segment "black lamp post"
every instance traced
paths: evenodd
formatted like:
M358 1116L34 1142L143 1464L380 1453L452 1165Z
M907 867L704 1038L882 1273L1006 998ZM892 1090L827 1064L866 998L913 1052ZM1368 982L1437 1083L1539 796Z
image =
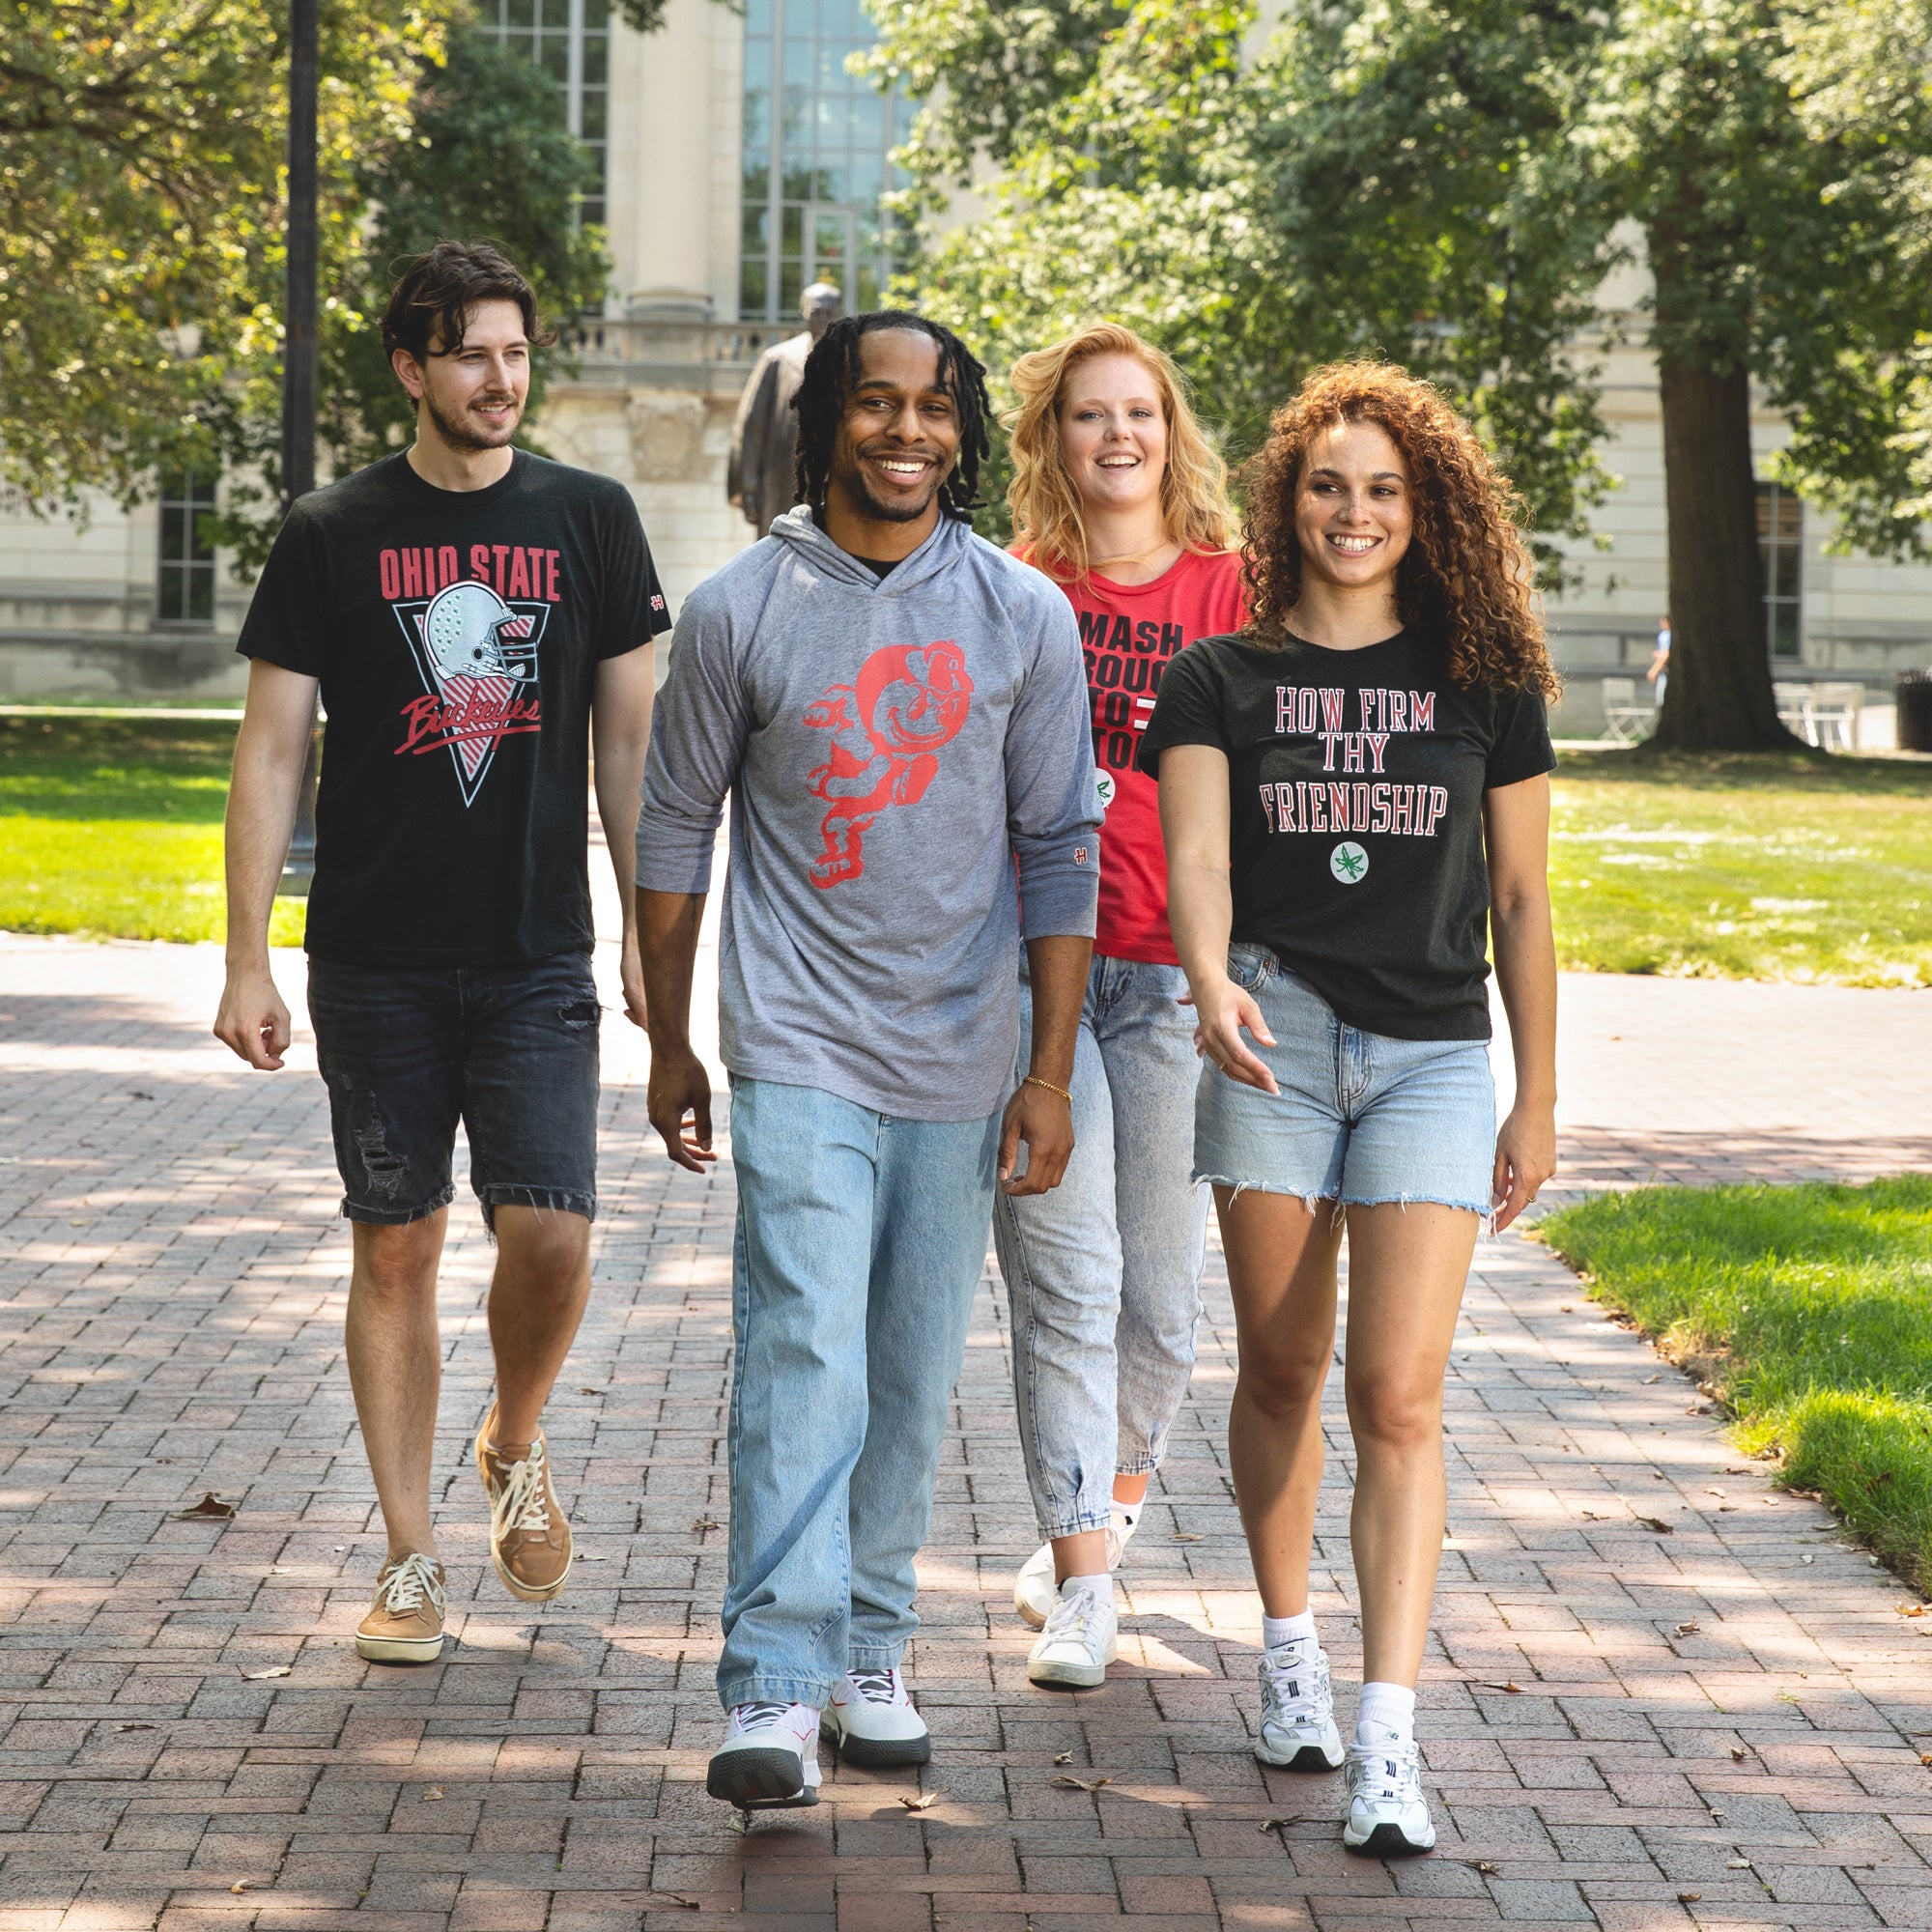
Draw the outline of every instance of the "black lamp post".
M317 293L318 271L317 195L318 0L290 0L288 182L284 365L281 438L281 491L283 514L314 487L317 370ZM281 894L306 896L312 877L316 839L316 802L323 727L312 724L292 840L279 888Z

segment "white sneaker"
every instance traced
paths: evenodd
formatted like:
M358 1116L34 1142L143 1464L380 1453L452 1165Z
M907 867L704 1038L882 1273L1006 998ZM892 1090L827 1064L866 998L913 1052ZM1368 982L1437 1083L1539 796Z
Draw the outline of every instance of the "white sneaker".
M821 1776L817 1756L819 1713L810 1705L761 1701L735 1706L730 1712L725 1741L710 1761L707 1777L707 1794L744 1809L758 1807L788 1808L817 1804Z
M908 1696L896 1668L852 1668L833 1689L830 1701L820 1719L820 1729L846 1763L871 1767L925 1764L931 1757L931 1742L927 1726Z
M1373 1747L1350 1745L1347 1751L1347 1806L1342 1838L1346 1849L1378 1858L1415 1856L1432 1850L1437 1839L1421 1785L1419 1749L1413 1739Z
M1346 1752L1334 1719L1328 1659L1313 1637L1264 1650L1258 1667L1263 1699L1260 1731L1253 1754L1263 1763L1301 1772L1329 1772L1342 1765Z
M1106 1667L1116 1660L1118 1624L1110 1587L1106 1602L1091 1587L1069 1578L1064 1583L1028 1660L1028 1676L1034 1684L1049 1687L1096 1688L1105 1682Z
M1059 1597L1051 1542L1043 1544L1023 1565L1017 1576L1012 1599L1016 1612L1031 1629L1043 1629ZM1105 1530L1108 1572L1120 1568L1125 1546L1138 1522L1138 1511L1133 1519L1126 1518L1117 1506Z

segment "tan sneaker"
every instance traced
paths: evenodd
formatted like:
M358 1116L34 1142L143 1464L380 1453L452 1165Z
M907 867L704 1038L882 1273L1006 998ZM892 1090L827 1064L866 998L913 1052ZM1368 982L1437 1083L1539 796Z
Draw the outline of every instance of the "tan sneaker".
M371 1609L357 1628L355 1647L364 1660L393 1662L426 1662L438 1660L442 1647L445 1598L443 1566L416 1552L385 1565L381 1574Z
M551 1486L543 1437L528 1445L494 1443L490 1438L497 1412L494 1404L474 1442L477 1466L492 1504L491 1548L494 1566L508 1589L521 1600L540 1603L554 1598L563 1589L572 1562L571 1530Z

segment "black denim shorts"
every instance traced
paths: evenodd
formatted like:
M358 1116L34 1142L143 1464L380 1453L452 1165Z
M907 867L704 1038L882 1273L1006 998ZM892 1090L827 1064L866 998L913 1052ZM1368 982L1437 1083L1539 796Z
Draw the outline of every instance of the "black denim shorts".
M459 1121L469 1133L471 1186L489 1223L503 1203L574 1212L594 1220L600 1012L588 956L567 953L504 968L388 968L309 960L308 1001L321 1072L327 1085L337 1163L345 1187L341 1212L352 1221L394 1225L425 1218L453 1200L452 1156Z

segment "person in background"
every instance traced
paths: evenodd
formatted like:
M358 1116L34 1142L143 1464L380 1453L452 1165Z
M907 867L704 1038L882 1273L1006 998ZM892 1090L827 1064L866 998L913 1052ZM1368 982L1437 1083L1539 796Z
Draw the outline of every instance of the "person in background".
M1238 629L1245 615L1223 464L1199 428L1173 362L1127 328L1102 322L1018 359L1011 369L1014 553L1058 582L1076 613L1083 643L1103 831L1097 928L1070 1076L1075 1150L1063 1183L1049 1195L1002 1197L994 1209L997 1251L1011 1301L1015 1395L1034 1512L1045 1542L1018 1573L1014 1607L1038 1635L1028 1675L1042 1686L1098 1686L1116 1651L1116 1612L1110 1577L1131 1537L1192 1371L1208 1195L1190 1179L1197 1062L1185 985L1167 923L1167 869L1154 782L1132 763L1163 674L1192 639ZM1019 1063L1026 1061L1031 984L1021 958Z
M412 445L294 503L266 564L237 648L252 661L227 810L227 975L213 1032L252 1067L281 1068L291 1019L269 972L268 921L290 838L318 691L327 714L306 931L309 1009L353 1237L345 1355L388 1543L373 1604L355 1639L364 1659L427 1662L441 1653L447 1589L429 1504L440 1363L436 1293L459 1121L469 1135L471 1183L497 1248L488 1308L497 1391L473 1441L497 1574L518 1599L545 1603L565 1587L573 1540L549 1469L540 1415L588 1300L595 1193L599 1021L586 856L589 744L604 834L627 871L651 716L654 638L669 621L635 504L622 484L513 448L540 330L530 283L494 247L442 242L406 266L383 316L383 338L417 418ZM643 1011L628 891L621 963L628 1007Z
M829 284L816 281L804 290L800 304L807 328L765 349L748 378L734 420L726 478L727 499L739 509L757 536L765 535L776 519L795 503L796 395L808 355L843 309L840 290Z
M1239 1365L1229 1428L1230 1466L1264 1611L1259 1755L1264 1762L1321 1772L1345 1760L1344 1846L1379 1858L1426 1851L1435 1843L1415 1740L1415 1698L1447 1509L1441 1417L1446 1364L1479 1226L1513 1222L1554 1170L1556 975L1546 870L1551 754L1545 706L1557 690L1510 492L1472 432L1433 388L1397 368L1362 362L1318 371L1277 414L1252 469L1244 545L1252 619L1242 634L1197 642L1168 669L1139 756L1159 781L1174 937L1192 993L1204 1051L1194 1171L1213 1186L1236 1319ZM1356 1458L1351 1535L1365 1659L1354 1738L1344 1753L1309 1595L1309 1567L1323 1450L1320 1404L1335 1343L1338 1250L1345 1227L1350 1254L1345 1386ZM1517 1064L1514 1106L1498 1131L1488 1051L1487 950L1492 947Z
M810 355L798 396L798 508L690 595L681 614L651 745L636 856L652 1049L647 1109L672 1161L696 1172L712 1159L711 1075L692 1049L688 1029L693 965L723 806L732 801L719 1001L738 1197L729 1438L731 1509L718 1688L727 1721L706 1789L740 1807L816 1804L821 1733L858 1765L923 1763L931 1740L900 1676L947 1412L987 1245L995 1187L1035 1196L1059 1182L1074 1143L1068 1093L1095 910L1098 821L1076 625L1057 589L970 529L987 430L982 368L951 330L905 311L881 311L834 324ZM1031 1058L1015 1075L1013 956L1024 937L1034 983Z
M1669 613L1660 616L1654 656L1645 673L1647 679L1655 688L1655 700L1660 710L1664 703L1668 679L1667 673L1672 640L1672 625Z

